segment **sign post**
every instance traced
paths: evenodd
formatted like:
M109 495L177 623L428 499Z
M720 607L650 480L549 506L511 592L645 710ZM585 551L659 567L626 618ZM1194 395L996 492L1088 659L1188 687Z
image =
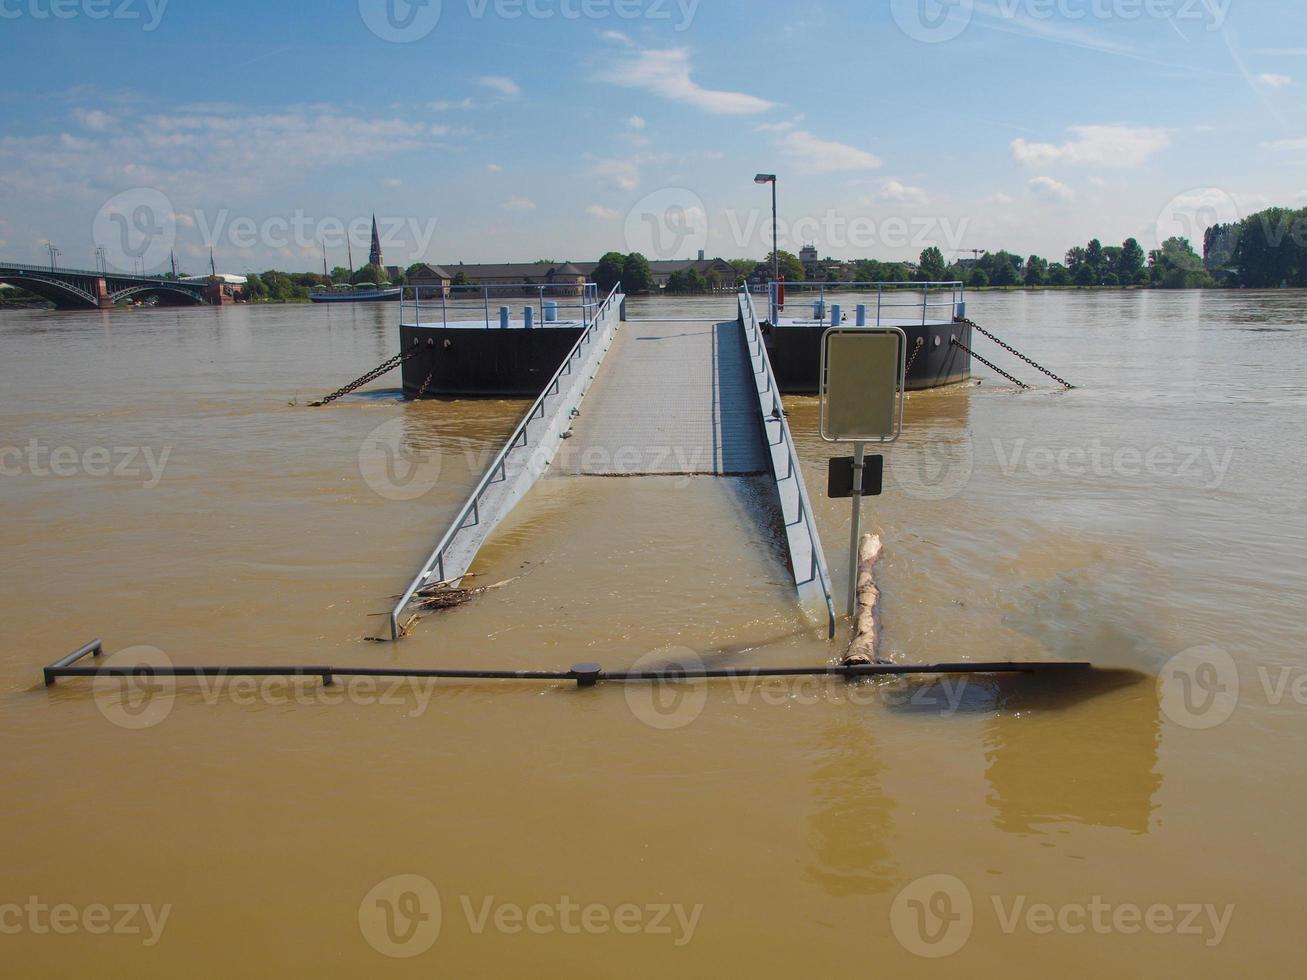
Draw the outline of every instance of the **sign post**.
M820 380L820 434L825 442L853 443L852 510L849 571L849 615L855 615L857 562L867 443L886 444L897 441L902 430L907 341L906 335L900 328L843 328L836 325L823 334Z

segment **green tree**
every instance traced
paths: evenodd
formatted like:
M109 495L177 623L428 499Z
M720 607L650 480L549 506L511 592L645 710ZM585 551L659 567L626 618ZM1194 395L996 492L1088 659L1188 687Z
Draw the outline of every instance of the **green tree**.
M1054 263L1049 266L1046 278L1047 285L1061 287L1070 286L1073 282L1073 276L1069 269L1062 263Z
M943 281L947 268L943 254L938 247L932 246L920 252L919 263L920 278L924 281Z
M780 274L790 283L805 281L806 277L802 264L796 255L787 251L780 250L779 257ZM768 253L765 262L769 270L774 268L774 260L776 253Z
M1123 244L1116 271L1123 285L1132 285L1138 283L1144 274L1145 254L1140 244L1135 238L1130 237Z
M351 279L354 284L365 283L381 284L386 281L387 277L385 271L380 266L373 264L369 264L356 271Z
M1037 255L1031 255L1027 260L1024 272L1024 283L1028 286L1042 286L1048 276L1049 262Z
M1081 287L1090 287L1096 284L1097 277L1093 268L1087 261L1083 261L1077 265L1073 273L1073 280L1075 285Z
M1100 240L1095 238L1088 243L1085 256L1085 262L1092 268L1095 284L1101 279L1107 262L1103 246Z
M628 294L635 295L649 292L653 285L653 277L647 258L640 253L634 252L626 256L623 265L622 281L624 290Z
M969 283L973 287L982 288L990 286L990 279L988 273L982 268L976 268L972 270Z
M594 281L599 287L601 294L606 295L623 279L625 258L621 253L613 251L605 254L600 260L593 274Z
M1307 209L1297 211L1281 208L1271 208L1252 216L1242 223L1233 253L1233 260L1241 285L1254 288L1270 288L1307 285Z
M335 283L347 283L351 281L353 272L345 267L337 266L332 271L330 275L331 280Z

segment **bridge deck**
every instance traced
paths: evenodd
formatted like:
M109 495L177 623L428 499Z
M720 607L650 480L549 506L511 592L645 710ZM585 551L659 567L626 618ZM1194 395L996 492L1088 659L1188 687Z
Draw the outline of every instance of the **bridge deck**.
M742 329L737 322L647 322L626 324L598 375L583 412L554 472L602 476L671 475L737 475L766 473L768 466L754 382Z

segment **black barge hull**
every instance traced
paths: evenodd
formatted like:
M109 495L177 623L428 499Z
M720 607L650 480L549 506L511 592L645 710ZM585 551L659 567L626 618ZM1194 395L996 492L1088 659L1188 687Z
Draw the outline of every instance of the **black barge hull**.
M421 352L403 363L403 382L405 394L415 397L429 376L431 380L424 394L433 397L537 397L578 342L583 330L581 326L526 329L491 329L405 326L401 325L401 350L408 350L416 342Z
M413 398L422 390L425 397L537 397L581 337L581 326L526 329L495 329L401 326L402 351L417 345L421 351L402 364L404 393ZM970 379L970 355L950 342L954 338L971 347L971 328L966 322L906 326L909 366L907 390L933 389ZM782 394L814 394L818 392L823 326L764 327L765 340Z
M908 391L936 388L967 381L971 376L971 357L966 351L951 342L954 338L971 348L971 326L963 322L902 326L907 338L907 358L910 364L905 385ZM765 340L781 392L788 394L817 394L819 389L822 337L828 325L764 327Z

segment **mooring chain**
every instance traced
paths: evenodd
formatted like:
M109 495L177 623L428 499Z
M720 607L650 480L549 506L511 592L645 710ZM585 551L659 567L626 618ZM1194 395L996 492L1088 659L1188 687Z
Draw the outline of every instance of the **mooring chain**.
M1069 390L1074 389L1075 386L1066 381L1006 343L970 319L959 321L972 327L1007 351L1054 380Z
M310 407L319 407L324 406L352 392L378 378L418 354L422 350L420 346L415 345L408 350L393 356L371 371L345 386L328 395L320 401L310 403Z
M952 345L959 347L968 353L969 355L996 372L1022 389L1028 389L1032 386L1027 385L976 353L955 337L950 340Z
M905 379L910 372L917 357L924 346L924 339L919 337L916 342L916 345L910 358L908 359L905 370Z
M434 378L436 371L434 367L424 380L415 397L415 400L421 400L426 393Z

